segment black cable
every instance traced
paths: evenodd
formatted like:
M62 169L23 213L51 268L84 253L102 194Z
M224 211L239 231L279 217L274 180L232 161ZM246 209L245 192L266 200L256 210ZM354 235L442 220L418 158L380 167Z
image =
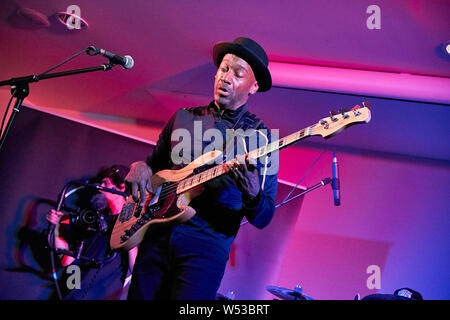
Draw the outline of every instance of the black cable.
M326 151L322 151L319 155L310 166L305 173L300 179L297 183L291 190L287 196L279 203L275 205L275 208L277 208L281 206L285 203L291 200L291 198L289 198L292 194L293 192L305 177L316 163L325 152ZM240 223L241 226L249 222L250 221L246 220ZM293 196L292 198L296 197L297 196Z
M12 95L7 106L2 122L0 132L0 137L3 136L3 131L4 125L7 115L9 111L10 106L16 92L16 89L12 94Z
M47 239L48 244L50 251L50 257L52 269L52 276L56 290L59 300L63 299L58 281L57 272L56 274L55 252L64 254L76 257L68 251L59 249L55 247L55 231L57 226L49 223ZM82 181L71 181L65 185L58 198L58 203L55 209L59 211L61 210L63 205L66 198L69 194L68 189L73 185L79 185L85 188L87 187L112 193L117 194L123 195L125 194L114 189L105 188L94 184ZM79 259L91 263L98 265L99 269L103 265L108 263L114 259L117 255L117 252L113 252L112 254L106 257L102 260L97 261L97 260L83 256L80 256ZM78 190L79 188L79 187L76 188L69 191Z
M279 206L283 205L285 202L289 201L289 198L297 187L309 172L316 163L325 152L326 151L322 151L319 155L310 166L305 173L300 179L297 183L291 190L289 193L278 205Z
M48 236L48 242L50 246L50 254L52 270L52 277L54 281L55 286L59 301L60 300L62 300L62 296L58 281L58 278L56 272L55 258L54 249L54 235L55 227L54 225L50 227L50 228Z

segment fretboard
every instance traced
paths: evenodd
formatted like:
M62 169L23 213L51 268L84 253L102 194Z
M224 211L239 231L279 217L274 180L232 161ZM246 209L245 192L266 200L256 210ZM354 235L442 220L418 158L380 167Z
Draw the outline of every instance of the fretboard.
M227 165L231 165L237 160L231 159L226 162L184 179L178 183L178 186L176 192L178 194L186 191L200 185L221 175L228 171ZM271 143L267 145L249 152L250 158L257 159L295 143L304 138L310 136L312 127L308 127Z

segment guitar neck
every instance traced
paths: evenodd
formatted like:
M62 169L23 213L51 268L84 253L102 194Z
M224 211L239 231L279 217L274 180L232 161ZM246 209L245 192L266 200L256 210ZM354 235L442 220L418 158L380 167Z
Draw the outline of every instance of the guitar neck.
M308 128L303 129L285 137L260 148L254 150L248 153L251 158L256 159L263 157L271 153L282 149L303 139L311 135L311 127L306 127Z
M228 172L228 169L226 165L230 165L234 163L236 159L231 159L224 163L184 179L179 182L176 192L178 194L182 193ZM275 141L267 145L249 152L248 154L250 158L257 159L265 156L273 152L280 150L305 138L312 135L312 126L296 132L281 139Z

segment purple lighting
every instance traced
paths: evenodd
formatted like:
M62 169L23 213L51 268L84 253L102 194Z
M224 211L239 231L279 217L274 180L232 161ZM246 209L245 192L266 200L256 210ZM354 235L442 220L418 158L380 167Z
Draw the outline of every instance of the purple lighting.
M450 79L442 77L433 77L401 73L396 73L372 71L327 67L285 63L275 62L270 62L269 67L272 74L274 86L314 90L346 93L375 96L390 98L424 101L439 103L450 103Z

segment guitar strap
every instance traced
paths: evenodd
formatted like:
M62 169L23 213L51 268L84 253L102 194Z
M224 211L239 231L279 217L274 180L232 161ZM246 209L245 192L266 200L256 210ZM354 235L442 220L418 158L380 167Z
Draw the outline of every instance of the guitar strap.
M248 129L254 129L256 130L260 125L262 121L253 114L246 110L239 118L236 122L231 129L232 130L242 129L245 133ZM222 147L222 151L226 154L225 152L230 145L230 143L234 141L234 136L232 136L227 140L225 141ZM226 162L229 159L225 159Z
M240 128L245 131L252 128L257 129L259 125L260 125L262 121L258 118L257 118L255 114L250 113L249 111L245 111L241 116L233 127L233 129L236 128Z
M256 115L252 113L247 110L245 110L239 117L235 124L231 128L227 128L227 130L235 130L240 129L244 132L249 129L253 129L257 130L262 123L262 122ZM200 116L208 114L211 107L211 103L208 107L188 107L183 109L196 115ZM226 155L226 148L230 147L230 143L234 141L235 135L228 137L225 134L225 140L220 150ZM208 168L208 166L204 166L194 169L194 173L198 173ZM217 124L220 120L221 116L217 117L215 114L214 117ZM225 158L224 161L228 161ZM239 136L243 137L242 135Z

